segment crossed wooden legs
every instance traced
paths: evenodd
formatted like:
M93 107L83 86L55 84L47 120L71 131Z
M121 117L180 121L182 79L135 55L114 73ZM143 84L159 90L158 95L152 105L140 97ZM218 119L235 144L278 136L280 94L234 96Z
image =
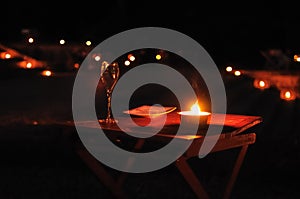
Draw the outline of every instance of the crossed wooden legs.
M99 179L111 192L116 198L121 199L127 199L126 193L121 189L128 174L122 171L119 178L115 179L109 174L101 163L96 159L83 147L80 148L78 147L76 151L79 156L93 172ZM175 163L176 166L197 197L200 199L209 199L209 196L203 187L201 183L198 178L189 165L187 161L189 159L182 155ZM229 199L232 190L240 169L248 148L248 146L251 142L243 145L242 146L234 165L231 175L225 188L225 193L224 191L223 199Z
M127 197L123 190L122 189L122 185L121 183L117 183L115 179L110 175L97 159L94 158L86 149L82 148L83 149L77 149L77 151L76 151L79 156L86 164L92 171L97 177L111 192L116 198L123 199L127 199Z
M188 164L187 159L183 156L176 161L176 166L186 181L190 186L193 191L199 199L209 199L209 197L207 193L200 182L195 174ZM237 177L243 161L248 147L248 145L244 145L241 149L238 156L233 169L230 177L226 186L225 191L223 197L223 199L229 199L232 190Z

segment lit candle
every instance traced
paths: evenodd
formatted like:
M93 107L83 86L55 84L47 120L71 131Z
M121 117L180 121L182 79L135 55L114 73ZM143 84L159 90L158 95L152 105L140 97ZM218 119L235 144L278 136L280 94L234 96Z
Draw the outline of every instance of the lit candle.
M201 126L205 126L207 125L208 117L212 114L209 112L205 112L201 111L201 109L198 103L199 102L195 102L191 107L189 111L182 111L177 113L181 115L181 120L183 120L188 123L193 123L193 124L197 123Z

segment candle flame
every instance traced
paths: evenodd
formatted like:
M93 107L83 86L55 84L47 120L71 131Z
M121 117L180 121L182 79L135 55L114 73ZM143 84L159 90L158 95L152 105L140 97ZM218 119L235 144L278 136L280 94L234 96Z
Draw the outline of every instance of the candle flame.
M195 102L191 107L191 112L194 114L200 115L201 111L200 106L199 107L198 102Z

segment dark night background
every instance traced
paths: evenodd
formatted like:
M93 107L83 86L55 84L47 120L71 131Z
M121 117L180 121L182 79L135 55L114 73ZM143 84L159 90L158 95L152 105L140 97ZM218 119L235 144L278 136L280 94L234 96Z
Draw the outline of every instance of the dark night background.
M190 2L150 1L146 2L136 1L132 1L115 0L113 1L77 2L67 3L51 1L41 2L32 2L24 1L16 4L7 2L3 2L1 9L2 16L1 31L1 39L22 40L21 30L25 28L31 28L36 30L40 41L47 42L56 42L57 38L64 37L70 40L79 41L86 39L91 39L98 43L110 36L119 32L132 28L146 26L159 26L174 29L183 32L196 40L208 50L216 60L224 61L238 58L245 59L246 54L255 55L257 50L274 47L287 48L293 50L297 50L300 42L298 38L300 30L298 29L299 18L297 14L297 3L280 2L271 4L266 2L254 3L250 3L238 5L228 2L205 2L209 4L196 3L196 1Z
M43 1L1 2L0 44L23 43L22 29L35 30L37 43L52 44L62 38L75 43L82 43L89 38L95 45L117 33L133 28L148 26L157 26L177 30L191 37L200 43L208 52L221 70L227 65L232 64L240 68L251 69L261 69L265 61L258 51L273 48L288 50L292 53L300 53L300 17L297 4L286 1L268 3L264 2L254 3L243 1L237 4L227 2L175 1L136 1L114 0L110 1L92 1L67 2ZM60 132L54 128L39 126L25 126L17 122L21 121L30 122L36 120L40 123L71 117L71 97L74 75L47 79L31 77L19 77L5 78L1 73L0 84L1 95L0 136L0 199L29 198L112 198L110 194L81 161L60 139ZM228 113L259 115L263 117L263 123L255 128L257 135L257 142L249 150L232 194L232 198L239 199L266 198L288 198L295 199L300 197L299 185L300 151L300 107L298 99L290 103L280 100L278 90L272 89L262 92L252 87L252 79L245 77L235 78L224 76L224 80L228 97ZM136 198L184 198L194 199L195 197L174 168L170 167L150 174L134 175L129 179L126 189ZM237 152L233 150L219 154L212 155L201 161L204 165L197 167L215 198L219 198L219 187L223 181L223 173L227 172L233 157ZM208 171L203 173L201 169Z

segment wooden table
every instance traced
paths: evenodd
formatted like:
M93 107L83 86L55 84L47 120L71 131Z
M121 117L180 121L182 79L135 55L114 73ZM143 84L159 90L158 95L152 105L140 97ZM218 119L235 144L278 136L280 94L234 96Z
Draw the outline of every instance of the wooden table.
M255 143L256 139L256 135L255 132L250 132L252 127L262 122L262 118L258 116L237 115L233 114L226 114L223 131L219 137L217 142L212 149L210 153L236 148L241 148L237 157L228 181L225 187L223 198L228 199L230 195L242 164L249 145ZM204 129L199 129L198 135L191 135L177 136L175 131L177 126L180 124L180 116L174 112L167 114L167 119L164 128L155 136L151 137L150 143L163 143L171 139L193 140L186 152L174 162L179 171L199 199L208 199L209 195L203 187L199 179L188 163L189 158L198 156L199 151L204 139L206 130ZM108 173L104 165L91 155L83 145L78 138L72 140L72 145L75 146L75 150L80 157L99 179L105 186L109 188L116 198L126 198L126 194L122 188L125 179L128 174L120 171L121 175L117 180ZM126 144L127 141L135 143L133 150L138 151L142 151L148 138L132 140L126 140L129 138L122 135L126 134L120 130L117 125L111 125L109 126L102 126L103 131L110 132L106 134L110 136L111 141L118 145L119 143ZM80 121L75 124L87 128L99 128L99 123L96 121ZM75 129L74 126L76 125L72 122L65 122L60 123L65 131L74 134ZM145 125L149 122L148 118L137 117L133 120L140 125ZM214 124L211 123L209 118L208 123L210 125L221 125L216 119ZM216 118L223 115L219 114L215 114ZM127 130L130 131L130 125Z

